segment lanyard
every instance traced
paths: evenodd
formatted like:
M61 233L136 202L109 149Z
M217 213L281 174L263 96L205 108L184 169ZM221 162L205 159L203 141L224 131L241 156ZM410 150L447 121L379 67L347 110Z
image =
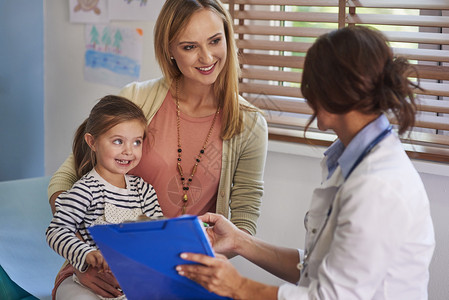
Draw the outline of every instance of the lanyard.
M358 166L368 153L381 141L389 134L390 134L392 130L392 126L390 125L378 135L364 150L358 158L350 170L348 174L345 179L346 180L357 166Z
M346 180L354 170L362 161L371 150L378 144L388 135L392 132L392 126L390 125L384 130L368 145L357 159L352 167L349 172L345 179ZM309 249L305 251L304 257L303 261L298 264L297 267L302 273L305 269L307 265L310 255L314 249L324 230L328 222L331 213L333 208L333 200L327 212L324 223L321 228L314 242ZM307 231L307 220L308 212L304 219L304 224Z

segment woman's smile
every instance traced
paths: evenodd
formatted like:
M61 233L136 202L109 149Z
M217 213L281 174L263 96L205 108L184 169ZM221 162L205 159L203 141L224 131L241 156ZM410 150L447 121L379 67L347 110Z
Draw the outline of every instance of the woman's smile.
M211 74L214 70L215 69L216 61L215 63L209 66L205 67L198 67L195 69L199 70L201 74L207 75Z

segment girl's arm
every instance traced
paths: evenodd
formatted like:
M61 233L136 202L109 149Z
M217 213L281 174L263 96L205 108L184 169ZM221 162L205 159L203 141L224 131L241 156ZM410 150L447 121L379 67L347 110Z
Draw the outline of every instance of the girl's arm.
M47 242L52 249L60 255L65 258L78 270L85 271L88 266L85 261L88 253L97 250L78 238L76 234L79 230L79 226L83 221L90 203L91 195L84 189L80 188L75 185L73 189L60 195L56 200L55 204L57 209L53 218L46 232Z
M158 201L156 192L152 185L146 182L141 178L139 178L139 185L138 189L141 194L143 197L143 212L144 216L152 218L163 217L163 214Z

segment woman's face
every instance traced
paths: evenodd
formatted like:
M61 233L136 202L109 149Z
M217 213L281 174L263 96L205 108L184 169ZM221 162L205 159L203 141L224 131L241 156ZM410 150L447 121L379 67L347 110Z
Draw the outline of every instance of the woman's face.
M339 115L334 114L327 111L319 105L318 104L317 114L316 114L318 129L322 131L331 130L335 130L336 125L339 123Z
M170 46L170 53L176 61L178 67L184 76L184 81L208 86L213 84L224 67L227 55L227 43L225 35L223 20L215 13L207 9L202 9L192 15L184 30L181 31L178 37L174 40Z

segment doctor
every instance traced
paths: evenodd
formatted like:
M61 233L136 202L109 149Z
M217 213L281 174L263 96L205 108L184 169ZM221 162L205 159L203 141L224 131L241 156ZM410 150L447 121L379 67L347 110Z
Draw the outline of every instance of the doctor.
M400 141L385 115L391 113L397 121L398 134L402 134L414 124L416 107L412 88L418 88L406 78L413 69L404 58L394 58L383 34L366 27L350 26L321 36L308 51L304 66L301 91L314 112L311 121L317 118L319 130L333 130L339 137L326 152L322 164L323 172L322 185L314 191L310 209L305 218L306 234L305 251L274 246L243 233L223 217L213 214L206 214L200 219L212 225L207 231L216 252L228 252L240 255L288 282L279 287L266 285L241 276L224 256L211 257L184 252L180 257L202 265L182 265L177 267L178 273L192 279L217 294L239 299L427 299L428 270L435 244L428 199L421 179L404 151Z

